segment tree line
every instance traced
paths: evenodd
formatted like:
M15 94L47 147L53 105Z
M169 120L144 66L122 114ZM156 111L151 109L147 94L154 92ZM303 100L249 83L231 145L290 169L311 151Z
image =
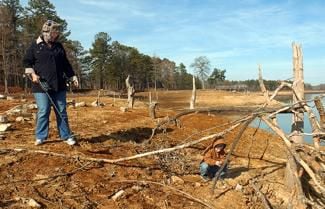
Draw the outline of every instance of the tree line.
M112 39L108 33L104 32L100 32L95 35L91 48L89 50L85 50L79 41L69 39L70 32L66 21L57 15L54 5L49 0L29 0L27 7L22 7L19 0L2 0L0 3L0 64L0 85L4 86L5 93L9 93L8 87L24 87L25 81L23 74L24 70L21 61L28 47L41 33L41 29L44 22L49 19L56 21L62 25L60 40L63 44L73 68L80 80L81 88L98 89L109 89L120 90L125 88L125 78L130 75L135 86L139 90L152 87L170 89L190 89L192 85L192 75L188 73L185 66L182 62L177 66L175 62L166 58L162 58L146 55L140 52L135 47L127 46Z
M182 62L178 65L173 61L166 58L162 58L155 56L151 56L141 53L137 48L125 45L115 40L106 32L99 32L95 35L90 49L85 50L80 42L69 38L70 32L68 29L68 23L58 15L53 4L48 0L29 0L27 6L22 7L19 0L0 0L0 86L3 86L3 92L9 94L9 87L16 87L25 88L27 80L23 76L24 70L21 61L28 47L41 33L41 29L44 22L49 19L62 24L61 31L60 42L64 45L67 55L80 81L81 88L86 89L104 89L121 90L125 89L125 80L129 74L135 87L139 91L151 88L176 89L191 89L193 75L188 72L186 67ZM194 59L190 67L194 69L197 88L217 88L218 85L232 85L234 81L227 81L225 76L226 70L224 69L213 68L211 73L211 67L209 59L203 55ZM249 81L245 81L246 85L250 85L251 89L255 89L256 84Z

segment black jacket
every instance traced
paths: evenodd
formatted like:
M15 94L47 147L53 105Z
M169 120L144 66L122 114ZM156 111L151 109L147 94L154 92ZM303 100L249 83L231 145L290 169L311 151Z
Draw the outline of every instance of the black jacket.
M33 68L34 72L38 75L50 85L51 91L59 91L66 90L66 79L71 77L75 75L71 65L66 57L66 53L61 43L57 42L53 43L51 48L47 46L44 40L40 37L35 41L33 42L27 51L23 60L23 64L25 68ZM43 92L43 91L38 84L32 83L32 92Z

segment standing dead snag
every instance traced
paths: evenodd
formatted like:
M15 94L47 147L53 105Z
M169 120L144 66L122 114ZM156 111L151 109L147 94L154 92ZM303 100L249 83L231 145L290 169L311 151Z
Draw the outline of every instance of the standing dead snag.
M196 88L195 77L193 74L193 87L191 99L190 104L190 109L194 109L195 108L196 96Z
M133 108L134 102L135 89L133 84L130 80L130 76L129 74L125 81L126 83L127 90L128 100L128 106L129 108Z
M293 89L297 94L293 94L293 103L298 103L299 99L304 100L304 83L303 70L303 66L302 53L301 46L295 43L292 44L293 52L293 66L294 82L292 87ZM304 125L304 112L303 108L300 108L300 109L293 113L292 132L291 140L295 142L296 143L303 143L303 134L302 136ZM300 103L298 105L301 107Z
M234 140L232 144L229 152L226 157L225 161L223 163L220 167L218 171L213 179L213 184L211 190L212 195L214 192L215 187L218 180L220 176L222 171L228 163L229 160L233 152L242 136L245 131L249 125L256 117L256 115L252 115L243 125L240 130L238 134Z
M288 136L273 122L268 119L275 116L278 112L276 112L268 116L268 118L262 117L263 121L284 140L287 147L287 153L288 159L286 173L285 183L289 191L293 191L292 195L289 202L288 208L296 208L303 209L307 208L307 204L310 204L310 200L305 195L303 188L302 180L303 172L306 172L313 181L314 185L310 184L310 186L319 194L323 194L325 190L319 179L321 179L315 173L310 166L314 161L304 161L298 152L298 148L304 145L303 129L304 127L304 112L307 112L312 127L315 151L318 150L322 130L313 112L304 99L304 86L302 53L301 46L293 43L293 65L294 81L292 85L282 82L280 87L274 92L274 96L282 87L286 86L292 89L293 95L293 102L291 109L293 115L292 128L292 133ZM266 90L261 77L261 72L260 70L259 75L260 86L263 93L267 100L263 107L267 105L269 100L266 94ZM274 99L273 95L270 100Z
M263 81L261 69L261 67L259 64L259 84L262 92L265 98L266 98L267 104L270 102L269 93L266 88Z
M303 134L304 122L304 110L299 102L298 104L299 98L304 99L304 86L302 54L301 46L295 43L292 44L293 54L293 71L294 81L292 86L293 94L293 103L298 105L297 110L293 112L292 121L290 140L294 143L301 144L304 140ZM294 191L291 202L293 207L298 208L306 208L304 195L301 184L300 175L299 175L301 168L297 163L296 160L288 150L287 154L288 156L288 160L285 173L285 183L288 189ZM294 93L297 92L297 94Z

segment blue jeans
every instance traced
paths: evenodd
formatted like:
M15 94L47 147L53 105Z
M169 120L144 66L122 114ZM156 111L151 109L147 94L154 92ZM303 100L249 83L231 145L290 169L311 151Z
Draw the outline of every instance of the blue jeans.
M46 93L34 93L34 97L36 101L38 109L37 116L36 128L35 132L36 138L43 141L47 139L49 134L49 118L51 110L52 105ZM53 101L55 105L58 109L64 121L61 118L54 107L54 110L56 115L56 119L58 131L61 139L65 140L71 137L71 132L69 127L67 111L66 110L66 91L61 91L57 92L48 92Z
M201 162L200 165L200 175L204 177L210 178L214 178L216 174L220 168L220 166L215 165L213 166L209 165L205 162ZM222 171L220 175L221 180L225 175L227 171L227 164L224 169Z

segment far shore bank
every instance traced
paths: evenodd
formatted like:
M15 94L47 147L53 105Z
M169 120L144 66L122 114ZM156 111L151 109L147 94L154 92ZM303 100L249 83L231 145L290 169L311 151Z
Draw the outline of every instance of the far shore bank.
M325 90L305 90L305 94L325 94ZM277 93L279 94L277 95L292 95L292 91L281 91Z

